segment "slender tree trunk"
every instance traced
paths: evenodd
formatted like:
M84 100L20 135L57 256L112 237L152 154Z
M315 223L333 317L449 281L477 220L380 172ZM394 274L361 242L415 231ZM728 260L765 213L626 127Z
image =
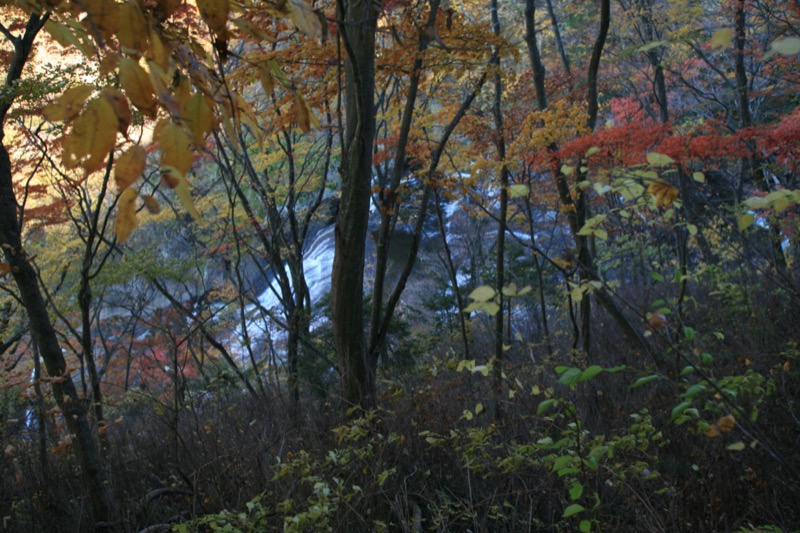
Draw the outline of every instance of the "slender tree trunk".
M405 169L406 153L423 66L423 55L429 44L431 32L421 31L420 37L409 83L392 170L391 180L386 191L381 191L381 220L376 247L375 279L373 289L368 348L373 359L381 350L379 337L384 315L384 307L383 303L388 261L389 249L394 223L397 219L396 210L400 208L398 201L398 192ZM435 31L435 22L438 12L439 0L432 0L426 27ZM378 361L372 360L371 364L376 365Z
M340 173L342 181L339 211L335 229L335 251L332 278L332 300L331 307L334 343L336 348L341 382L341 394L346 406L371 407L375 402L375 367L369 359L364 331L363 286L365 251L370 199L372 152L375 134L374 83L376 14L373 2L365 0L337 0L339 34L345 53L345 75L344 94L346 123Z
M3 142L5 120L13 101L13 96L0 102L0 245L19 291L20 298L28 315L33 342L38 346L49 377L53 378L52 391L70 432L75 436L75 449L90 499L94 524L107 524L115 515L93 429L89 419L86 401L80 397L71 376L67 372L67 366L45 303L31 259L22 247L19 208L13 188L13 178L9 154ZM31 14L22 37L13 38L14 50L6 76L5 87L10 88L19 81L33 46L34 39L45 23L46 18Z
M545 86L545 68L541 58L537 41L537 36L535 22L535 0L526 0L525 9L525 40L527 47L539 109L543 110L547 108L547 100Z
M569 57L566 51L560 31L557 18L555 14L551 0L546 0L547 8L553 30L563 69L566 75L570 76L571 74Z
M505 284L505 235L507 227L508 193L510 174L505 162L506 152L502 106L503 88L502 79L499 72L500 59L496 52L493 59L496 67L493 77L494 87L494 97L492 106L495 130L497 158L501 165L499 179L500 189L495 269L496 273L495 288L498 300L499 310L495 316L494 334L495 338L494 361L495 418L501 419L503 415L502 402L503 381L502 383L504 346L506 340L504 334L504 299L503 288ZM490 6L493 31L496 36L501 35L497 0L491 0ZM544 69L534 75L543 83Z
M736 94L740 128L744 129L752 126L752 117L748 92L748 80L745 62L746 28L746 11L745 0L738 0L735 15L735 44L736 48L735 61ZM738 200L743 196L745 181L754 179L759 176L766 190L770 190L771 186L764 173L762 163L757 154L742 158L742 169L738 189ZM783 238L777 221L770 220L769 233L770 248L775 268L784 272L788 266L782 245Z
M456 301L460 332L463 344L463 350L462 359L470 359L470 354L469 345L466 322L466 315L463 310L465 308L460 290L458 286L457 273L455 266L453 262L451 250L447 241L447 232L442 212L438 190L435 190L435 196L438 224L439 222L440 235L445 256L445 262L447 269L449 279L453 290Z

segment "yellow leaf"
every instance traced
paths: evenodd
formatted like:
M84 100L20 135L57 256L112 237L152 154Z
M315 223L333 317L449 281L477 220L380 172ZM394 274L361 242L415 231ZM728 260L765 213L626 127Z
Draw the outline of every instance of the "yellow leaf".
M174 189L184 207L187 211L195 220L200 221L201 217L194 204L186 178L173 167L162 167L163 174L162 179L166 178L175 184Z
M170 114L177 116L181 111L179 102L176 96L172 93L168 87L172 82L172 76L168 74L155 62L151 61L147 63L150 71L150 80L156 96L162 105L168 110Z
M220 34L225 32L230 7L229 0L197 0L197 5L203 19L211 30L215 33Z
M131 188L127 188L121 193L118 203L118 208L115 223L115 232L118 243L123 243L128 239L138 223L136 216L136 199L138 195L137 191Z
M42 111L45 118L51 121L68 121L77 116L83 104L92 93L94 89L88 85L80 85L66 90L55 102L46 106Z
M146 152L141 146L135 145L120 156L115 163L115 180L118 188L122 191L128 188L141 175L145 168L146 160Z
M124 57L120 60L119 73L120 83L131 102L141 111L147 116L154 117L157 110L157 103L154 94L154 90L148 74L135 60L129 57Z
M188 100L183 110L183 117L192 133L195 145L202 145L206 136L212 129L214 125L215 119L213 112L204 95L196 91Z
M124 94L119 89L111 88L106 88L100 95L107 100L112 107L118 120L118 128L120 133L126 135L128 127L131 123L132 117L128 101Z
M168 68L169 62L170 54L159 34L156 30L151 28L150 35L150 47L146 55L146 58L156 63L160 67L165 70Z
M57 22L51 19L46 22L45 27L46 30L57 43L65 48L70 48L74 47L79 50L85 56L90 58L93 54L93 49L89 39L86 39L85 31L83 28L75 29L71 28L67 25Z
M668 183L662 180L655 180L648 185L647 192L656 199L656 207L658 208L662 207L669 208L677 197L679 193L678 189L677 189Z
M269 95L273 92L274 88L274 80L270 70L269 66L264 64L258 64L257 74L260 82L265 93L265 94Z
M288 16L299 30L304 33L313 37L323 39L323 28L321 18L316 10L315 10L303 0L289 0L285 3L288 10Z
M160 206L156 199L153 196L147 195L140 196L144 202L144 204L148 211L152 214L156 214L160 213Z
M83 0L82 5L86 10L87 16L84 22L90 32L99 32L102 37L106 39L110 39L117 33L119 21L119 4L114 0Z
M710 424L704 433L706 437L712 438L720 436L721 434L720 428L716 425L711 425Z
M154 12L158 21L162 22L168 18L180 7L182 0L156 0Z
M310 131L311 127L310 111L303 97L298 93L296 93L293 102L293 106L292 110L295 120L299 127L304 133L308 133Z
M115 145L119 121L110 103L104 98L96 98L88 104L86 108L75 121L72 130L64 142L63 149L63 160L65 167L70 169L80 165L89 173L99 170L103 165L106 157Z
M669 155L654 152L646 153L646 158L649 164L653 166L666 166L674 163L674 161Z
M181 126L174 122L170 121L161 127L158 136L159 146L162 152L161 165L172 167L182 175L187 174L191 168L193 156L190 146L191 139Z
M712 49L724 49L728 48L733 37L734 33L733 29L729 28L721 28L714 32L710 41L710 45Z
M733 415L729 414L718 419L717 424L716 424L721 432L729 432L733 430L736 424L736 420Z
M149 33L147 23L142 13L138 2L127 2L121 5L119 12L119 28L117 34L117 38L121 46L126 49L142 53L148 50L149 42Z

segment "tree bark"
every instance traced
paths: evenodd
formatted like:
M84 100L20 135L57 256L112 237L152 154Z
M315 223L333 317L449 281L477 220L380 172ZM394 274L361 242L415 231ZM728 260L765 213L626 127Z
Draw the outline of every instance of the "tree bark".
M3 140L6 115L13 104L13 89L9 90L10 95L0 103L0 245L19 291L19 295L28 315L33 341L38 347L48 375L53 378L52 389L56 402L63 415L68 429L75 438L75 449L91 503L92 517L96 525L109 523L114 517L114 507L107 487L100 454L89 418L85 399L80 397L74 383L67 370L67 365L39 285L36 272L21 242L20 210L13 188L13 177L10 157ZM34 14L29 17L24 33L21 37L8 36L15 47L6 76L5 87L11 89L21 78L23 69L29 58L35 37L43 27L47 18Z
M345 131L340 172L342 181L339 212L335 228L335 251L332 278L332 298L331 309L334 342L338 359L342 399L346 407L355 406L369 408L375 404L375 367L369 359L364 331L363 285L365 250L370 200L372 151L375 133L374 87L376 13L374 3L366 0L337 0L340 39L345 51L344 71Z

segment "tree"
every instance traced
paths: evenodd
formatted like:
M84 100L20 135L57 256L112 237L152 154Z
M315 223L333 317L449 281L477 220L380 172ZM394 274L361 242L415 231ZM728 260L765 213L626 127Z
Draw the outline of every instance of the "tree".
M15 100L16 87L22 78L24 69L30 57L36 37L44 26L48 19L47 15L32 14L27 17L22 34L14 35L13 30L4 26L0 29L13 50L7 69L4 92L7 96L0 105L0 242L6 262L18 288L20 296L29 318L31 331L35 343L38 347L49 376L53 378L52 391L70 430L75 435L77 443L76 450L87 485L95 522L101 524L113 520L115 512L108 490L99 453L87 412L87 403L80 397L70 375L45 303L32 262L22 245L20 224L22 212L13 187L12 165L7 148L2 142L9 111Z

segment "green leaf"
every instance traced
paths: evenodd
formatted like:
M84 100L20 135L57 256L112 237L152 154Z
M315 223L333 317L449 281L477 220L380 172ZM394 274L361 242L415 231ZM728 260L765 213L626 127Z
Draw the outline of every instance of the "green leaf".
M570 368L562 374L558 380L558 382L565 385L570 386L576 383L580 378L582 373L579 368Z
M574 501L579 499L582 495L584 490L584 486L579 481L575 481L571 487L569 491L570 499Z
M661 375L653 374L654 375L645 376L638 379L628 388L634 389L642 386L646 384L663 378Z
M742 441L738 441L736 442L731 444L726 447L727 450L734 451L741 451L745 449L745 443Z
M710 41L710 45L712 49L724 49L728 48L733 37L734 33L733 29L729 28L720 28L714 32Z
M761 59L763 60L767 59L776 53L788 56L800 53L800 38L794 37L788 37L776 40L771 45L771 50Z
M470 293L469 297L474 300L478 302L485 302L489 300L494 297L496 293L494 289L488 286L481 286L478 287Z
M667 155L654 152L651 152L646 155L647 160L650 165L660 167L667 166L674 163L674 161L671 157Z
M488 302L483 305L482 310L489 315L492 316L496 315L500 311L500 307L497 303L493 302Z
M593 378L602 373L604 369L598 365L592 365L582 372L580 376L580 381L585 381Z
M526 197L530 190L529 186L524 184L515 184L510 186L509 191L510 197L513 198Z
M745 213L739 217L737 222L738 230L743 231L750 227L750 226L754 224L755 220L755 216L750 213Z
M585 155L585 159L586 157L587 159L596 153L597 153L601 150L597 147L592 147L588 149Z
M681 414L693 404L689 401L685 401L675 406L671 411L671 419L675 418Z
M578 504L570 504L564 511L562 518L567 518L586 510L582 505Z
M541 415L548 409L555 404L556 400L557 399L549 399L541 402L538 406L537 411L537 415Z
M581 520L580 524L579 525L579 531L582 533L589 533L591 530L591 521L587 520Z
M656 41L650 42L638 48L638 52L645 52L660 47L669 45L668 41L662 40L660 41Z
M705 176L703 172L694 172L692 176L695 181L701 183L705 183Z

